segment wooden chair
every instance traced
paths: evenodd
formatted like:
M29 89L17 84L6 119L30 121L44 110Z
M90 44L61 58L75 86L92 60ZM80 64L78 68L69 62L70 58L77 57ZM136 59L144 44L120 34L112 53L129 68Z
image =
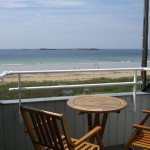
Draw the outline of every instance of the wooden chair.
M101 140L100 133L101 127L99 126L96 127L78 140L70 137L64 115L62 114L55 113L31 108L21 105L20 108L26 127L31 139L34 146L35 150L97 150L101 149L104 150L104 147ZM94 136L96 136L97 141L98 145L90 143L84 141Z
M144 125L150 116L150 111L146 110L143 110L143 113L146 113L146 115L143 120L142 120L140 124L133 124L133 127L136 128L136 129L128 141L125 145L125 149L128 150L133 150L132 146L133 147L136 147L141 148L146 150L148 149L150 150L150 127L145 125Z

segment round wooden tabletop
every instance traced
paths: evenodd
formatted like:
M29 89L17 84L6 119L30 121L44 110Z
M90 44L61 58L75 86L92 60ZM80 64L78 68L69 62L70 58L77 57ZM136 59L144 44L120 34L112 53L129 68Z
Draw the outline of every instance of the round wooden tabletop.
M81 97L74 98L67 101L67 105L72 108L78 110L82 112L116 112L126 107L127 103L123 100L119 98L107 96L79 96Z

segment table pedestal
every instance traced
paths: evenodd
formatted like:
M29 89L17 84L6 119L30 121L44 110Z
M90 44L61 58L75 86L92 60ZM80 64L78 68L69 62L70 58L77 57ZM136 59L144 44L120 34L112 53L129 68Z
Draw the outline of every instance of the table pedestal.
M101 124L100 125L100 120L99 122L100 118L99 120L100 113L94 113L94 121L92 118L92 114L91 113L87 113L88 123L88 129L89 131L93 129L93 128L97 126L101 126L102 128L101 132L100 135L101 133L101 138L103 138L104 131L105 129L108 116L108 113L103 113L103 116ZM94 140L93 138L89 140L91 141L89 142L92 142L93 144Z

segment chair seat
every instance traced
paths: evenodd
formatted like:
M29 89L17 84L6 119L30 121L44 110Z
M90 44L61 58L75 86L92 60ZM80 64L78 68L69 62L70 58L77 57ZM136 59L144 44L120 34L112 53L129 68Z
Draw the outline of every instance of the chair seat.
M76 150L82 150L80 149L84 150L88 150L86 149L90 150L94 150L92 149L99 150L100 150L100 147L98 145L87 142L84 142L75 148L73 149ZM69 150L69 148L68 147L65 139L63 139L63 143L65 146L64 145L65 149L65 150ZM74 143L78 141L78 139L71 138L72 142ZM62 137L63 138L64 138L63 134Z
M150 111L148 110L143 110L142 112L147 114L145 116L139 124L133 124L134 129L135 128L134 132L130 138L125 145L125 149L127 150L131 150L133 148L131 147L136 147L140 148L144 150L148 150L148 149L150 150L150 127L146 123L150 116Z
M140 147L148 149L150 149L150 132L144 131L143 130L132 144L133 146Z
M83 143L76 147L75 150L82 150L80 149L85 150L89 149L87 150L94 150L92 149L99 150L100 150L99 146L88 142L83 142ZM71 138L72 142L74 143L78 141L77 139ZM67 148L66 150L68 150Z
M98 145L87 142L84 142L78 146L72 149L77 150L100 150L100 147ZM66 141L64 135L61 135L61 136L65 150L70 150L70 147L69 149ZM51 148L43 146L39 146L39 150L49 150L50 149L51 150ZM78 141L78 139L71 138L73 144L74 143Z
M94 150L92 149L96 150L100 150L100 147L94 144L86 142L84 142L78 146L73 149L76 150ZM65 150L70 150L67 145L66 141L64 140L63 142ZM42 150L47 150L50 148L46 147L43 147L41 145L39 149ZM72 142L74 143L78 141L79 140L71 138Z

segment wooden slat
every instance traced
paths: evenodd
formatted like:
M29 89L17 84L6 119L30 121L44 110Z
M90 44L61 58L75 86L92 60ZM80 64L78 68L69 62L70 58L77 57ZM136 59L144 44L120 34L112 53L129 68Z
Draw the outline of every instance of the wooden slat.
M36 118L34 114L33 115L31 111L30 114L34 127L34 129L37 135L38 139L39 142L40 140L40 143L43 143L43 140L40 134L39 130L37 126L37 123Z
M86 144L85 143L81 143L80 145L76 147L76 150L81 150Z
M61 117L61 121L60 121L62 128L62 134L64 134L64 137L66 141L67 145L68 145L72 144L71 137L70 132L69 134L68 128L64 115Z
M48 147L49 144L48 139L51 137L47 138L47 137L49 134L49 132L46 125L47 124L45 119L43 115L41 114L39 114L40 122L41 120L41 124L42 128L41 126L42 130L42 136L45 136L43 138L45 142L45 143Z
M75 150L82 150L80 149L85 150L92 150L96 149L99 150L100 148L94 144L88 143L87 142L83 142L83 143L75 148Z
M23 122L24 130L23 130L25 137L25 145L24 146L26 150L34 150L34 148L30 137L28 136L30 135L24 132L27 130L24 123ZM26 106L34 108L34 103L25 103ZM23 146L23 145L22 144L22 146Z
M52 140L50 135L50 131L49 131L46 119L43 115L41 115L41 119L42 121L45 134L45 139L46 137L47 142L51 148L52 146L53 148Z
M57 138L54 131L55 131L54 128L51 118L47 117L46 118L48 125L49 129L51 132L51 136L54 143L52 148L55 148L55 146L58 150L59 148L57 142L56 138L57 140Z
M150 132L143 131L145 132L141 132L132 144L132 145L137 147L146 148L150 149Z
M62 142L60 130L59 130L57 122L54 117L53 119L52 117L53 120L52 121L54 125L55 129L55 133L58 140L58 142L60 146L61 149L64 150L63 142Z
M40 114L36 114L35 117L37 121L38 128L43 142L43 145L47 145L48 147L48 144L46 140L45 135L43 128L43 124L42 126L43 123L41 119L40 118Z
M82 150L91 150L89 149L93 150L93 146L89 145L90 144L85 144L83 148L82 146Z
M136 140L132 145L144 148L149 148L150 150L150 143L147 142L143 140L138 141L140 140Z

